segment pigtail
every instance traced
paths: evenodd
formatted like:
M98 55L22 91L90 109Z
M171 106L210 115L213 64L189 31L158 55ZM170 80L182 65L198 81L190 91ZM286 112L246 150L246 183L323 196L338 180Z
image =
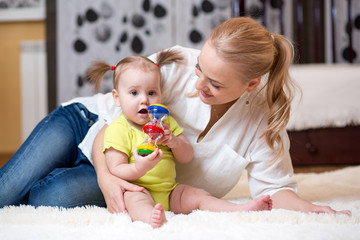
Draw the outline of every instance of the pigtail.
M293 60L293 46L287 39L280 35L274 34L270 34L275 48L274 55L274 60L270 69L266 89L266 102L270 110L267 122L268 122L268 127L264 133L265 138L267 143L277 154L276 158L284 153L284 146L281 138L280 133L286 126L289 120L290 116L291 100L292 102L294 84L289 74L289 68ZM275 143L278 143L278 150L275 149Z
M111 68L113 67L108 64L102 61L95 61L97 62L93 62L90 67L86 74L86 78L87 78L89 82L95 84L95 91L98 92L98 90L99 90L104 76L106 72L110 71L108 70L114 70Z
M157 71L160 71L158 67L169 64L174 63L182 63L184 58L180 52L176 50L171 49L162 51L157 54L156 63L154 63L146 57L142 56L130 56L123 59L115 66L111 66L103 61L97 61L91 64L89 69L86 74L86 78L87 78L89 82L95 84L95 89L96 93L99 90L104 76L107 71L112 70L114 71L113 78L113 84L115 88L117 81L115 80L119 78L121 72L124 71L126 65L137 61L140 63L153 65Z
M172 49L167 49L169 50L164 50L159 52L157 55L156 59L156 63L161 67L161 66L173 63L182 63L184 59L182 55L179 51Z

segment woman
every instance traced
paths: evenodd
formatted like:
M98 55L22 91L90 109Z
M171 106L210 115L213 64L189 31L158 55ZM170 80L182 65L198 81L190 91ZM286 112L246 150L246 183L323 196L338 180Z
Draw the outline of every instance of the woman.
M163 102L171 109L171 113L185 129L184 134L194 146L194 158L190 164L177 165L177 181L204 189L215 196L221 197L234 187L245 167L249 176L249 185L252 198L265 194L270 194L275 208L291 209L305 212L344 213L350 215L350 211L336 211L327 206L318 206L302 199L296 193L296 184L291 177L293 173L289 151L289 141L285 128L290 115L291 85L288 70L292 60L292 45L282 36L270 33L256 22L247 18L234 18L220 25L214 30L200 53L191 49L178 48L186 56L185 66L174 66L164 71ZM113 177L104 166L104 156L99 153L102 146L103 128L94 143L93 156L99 183L110 211L117 212L125 210L121 192L126 189L120 180ZM196 89L196 96L185 97ZM194 65L196 77L191 71ZM267 73L267 79L260 80Z
M171 113L185 130L184 134L194 146L194 157L191 163L177 166L177 181L204 189L217 197L223 196L235 185L244 169L248 170L250 191L253 197L266 194L272 195L273 207L309 212L342 213L350 215L349 211L336 211L327 206L318 206L302 199L296 194L296 184L291 177L293 172L289 152L289 140L285 129L290 113L291 87L288 71L292 58L292 47L283 36L270 33L255 21L248 18L233 18L218 26L212 33L201 52L177 47L185 55L186 61L184 65L172 65L164 68L163 103L170 108ZM73 185L65 181L65 173L60 180L52 181L50 185L60 185L53 194L49 191L42 197L70 195L64 206L94 204L101 199L98 189L94 185L94 172L90 172L90 164L86 160L91 160L90 151L92 146L94 165L97 173L98 183L103 194L109 211L114 212L124 211L123 191L140 191L140 188L110 174L106 166L102 152L103 134L106 127L101 128L105 122L111 122L114 116L119 115L110 103L111 95L98 95L94 97L75 99L72 103L82 103L84 114L95 113L100 117L90 129L85 139L81 143L82 136L64 148L75 149L79 141L82 151L73 150L72 158L75 165L88 170L87 175L82 171L83 180L75 180L88 185L85 189L74 188L79 194L68 194L64 186ZM31 196L32 190L27 188L21 191ZM72 171L78 168L71 165L64 166ZM10 160L10 165L20 161ZM82 156L73 158L73 154ZM82 114L77 114L79 120ZM5 179L2 175L0 174L0 179ZM55 205L62 201L55 201ZM99 133L94 141L99 129Z

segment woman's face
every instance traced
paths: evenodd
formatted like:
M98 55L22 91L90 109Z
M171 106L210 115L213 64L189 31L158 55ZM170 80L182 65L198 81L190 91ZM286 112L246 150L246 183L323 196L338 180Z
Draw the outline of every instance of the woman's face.
M199 92L200 99L206 104L213 105L218 105L228 103L237 99L246 91L250 92L258 86L258 82L254 88L249 87L255 85L252 79L247 85L239 78L239 74L236 70L236 65L225 61L218 56L215 49L207 42L206 42L198 58L198 61L195 69L195 73L200 78L196 84L196 88ZM255 80L260 82L260 78Z

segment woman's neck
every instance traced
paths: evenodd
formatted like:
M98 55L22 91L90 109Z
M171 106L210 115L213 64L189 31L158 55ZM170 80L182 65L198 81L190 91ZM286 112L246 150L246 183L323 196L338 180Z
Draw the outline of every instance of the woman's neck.
M212 127L230 108L237 100L238 99L236 99L232 101L224 104L216 105L211 105L211 113L209 121L206 127L203 132L199 135L197 142L199 142L205 137L208 132Z
M216 123L228 110L237 100L237 99L228 103L217 105L212 105L211 108L211 118L215 118L214 119Z

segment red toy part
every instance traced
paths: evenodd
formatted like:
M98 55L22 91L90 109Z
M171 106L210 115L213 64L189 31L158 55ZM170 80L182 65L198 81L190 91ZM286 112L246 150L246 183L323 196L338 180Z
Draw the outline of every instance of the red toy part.
M152 125L145 125L143 128L144 133L146 133L151 139L152 140L158 139L159 138L163 136L164 136L164 130L159 127Z

